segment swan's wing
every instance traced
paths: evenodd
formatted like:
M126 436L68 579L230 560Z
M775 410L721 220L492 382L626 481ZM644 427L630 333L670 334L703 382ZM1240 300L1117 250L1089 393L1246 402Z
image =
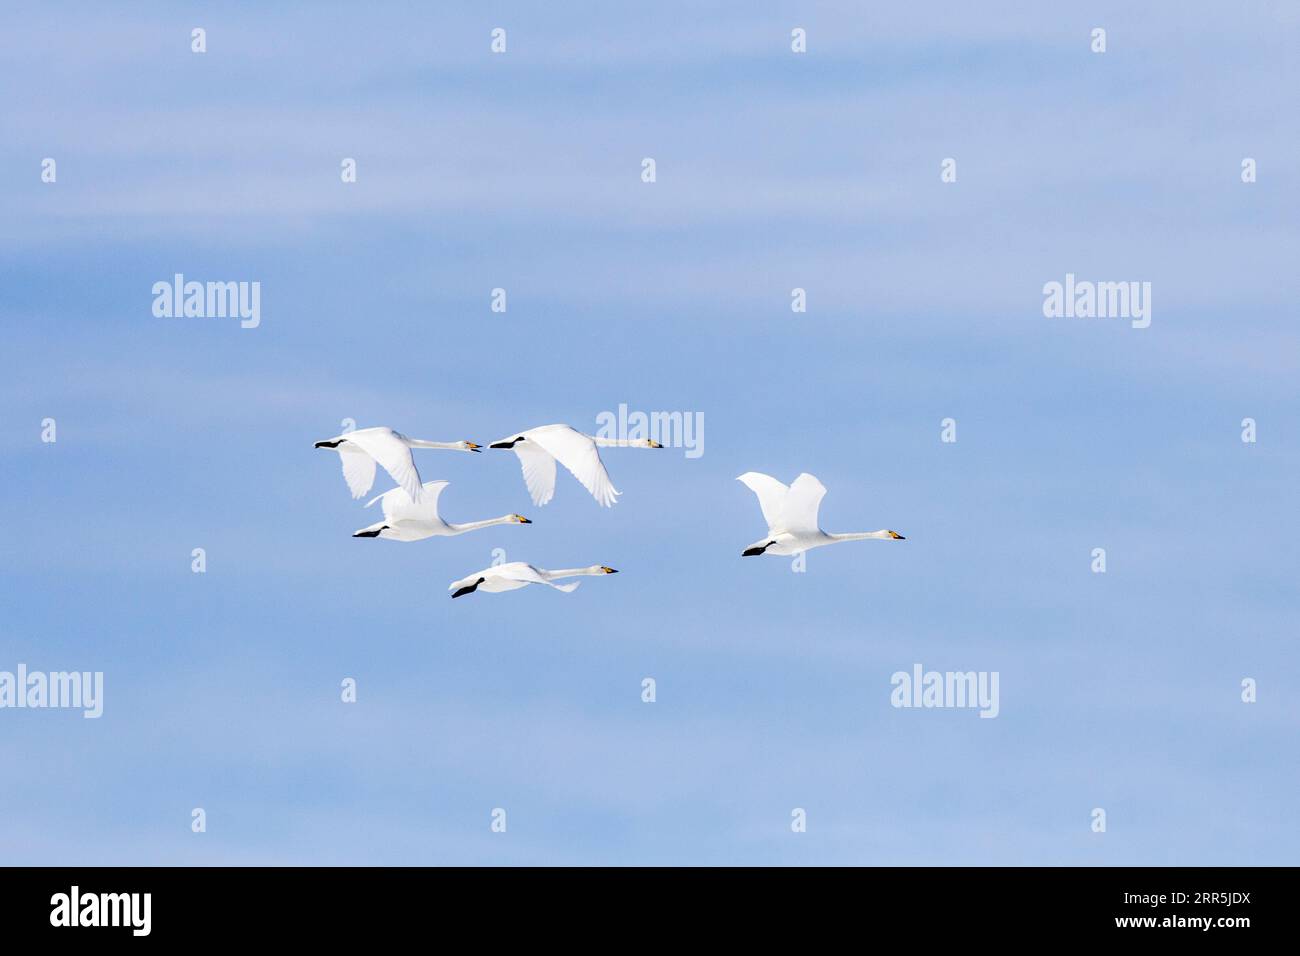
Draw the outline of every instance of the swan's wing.
M774 530L779 528L786 499L790 489L784 484L768 475L754 472L747 472L737 478L757 495L763 516L770 530Z
M553 497L556 478L555 459L541 447L526 440L514 444L513 450L519 458L524 479L533 502L539 507L548 503Z
M373 486L375 474L375 460L363 450L344 442L336 447L340 457L344 476L353 498L358 499L368 492Z
M620 493L614 488L592 439L566 425L546 427L525 432L526 442L534 442L572 473L603 507L612 506Z
M490 572L507 579L523 583L530 583L545 584L549 583L537 569L525 562L509 562L490 569Z
M406 491L412 501L419 502L421 498L421 487L419 474L413 461L410 449L395 433L388 429L366 429L349 433L340 449L353 443L386 470L396 483ZM358 494L354 487L354 497L359 497L368 490L368 486ZM373 478L373 463L369 468Z
M818 528L818 513L820 502L827 491L817 478L807 473L801 473L790 486L782 511L781 522L783 529L795 534L816 532Z
M571 593L581 582L573 582L566 584L555 584L545 576L546 572L542 572L530 565L522 562L512 562L493 569L496 573L508 579L526 583L544 584L566 593Z
M366 508L380 501L385 520L389 522L407 521L431 521L436 522L440 520L437 507L438 498L449 482L444 480L424 482L422 497L420 503L414 503L403 488L394 488L368 501Z

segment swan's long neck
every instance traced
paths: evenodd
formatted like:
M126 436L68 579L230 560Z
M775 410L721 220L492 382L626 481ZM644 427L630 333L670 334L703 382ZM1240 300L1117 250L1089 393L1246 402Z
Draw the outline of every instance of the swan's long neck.
M409 447L416 448L439 449L458 449L461 447L459 443L447 442L441 442L418 439L408 439L407 443Z
M628 439L619 439L603 437L590 436L596 445L602 447L646 447L644 440L635 441Z
M892 539L893 535L887 530L877 530L879 531L855 533L828 533L827 536L836 541L845 541L871 539Z
M460 524L452 523L448 523L448 527L452 528L453 533L458 534L492 526L515 523L515 517L512 513L500 517Z
M606 573L602 567L598 566L584 568L564 569L547 571L546 576L550 579L578 576L587 576L602 575Z

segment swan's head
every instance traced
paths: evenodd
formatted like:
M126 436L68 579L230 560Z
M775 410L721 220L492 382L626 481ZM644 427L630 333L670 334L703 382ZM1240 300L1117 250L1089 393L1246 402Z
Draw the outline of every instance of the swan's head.
M509 517L514 523L525 524L532 523L530 519L518 514L513 514Z
M464 441L456 442L456 447L460 450L472 452L481 452L481 446L471 441Z
M618 573L617 570L607 566L595 566L592 570L598 573L611 574Z
M892 530L888 530L887 533L893 540L905 540L904 536Z
M516 443L527 440L523 435L516 435L516 436L491 443L489 447L495 449L511 449Z
M645 439L643 443L645 447L654 448L663 448L664 446L659 442L655 440L651 439Z
M485 579L482 575L475 574L451 583L449 590L453 599L473 592L480 584L484 583Z

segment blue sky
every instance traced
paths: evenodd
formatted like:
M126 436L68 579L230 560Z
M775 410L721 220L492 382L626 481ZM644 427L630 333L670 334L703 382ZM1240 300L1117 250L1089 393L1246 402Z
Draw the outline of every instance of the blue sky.
M1297 862L1297 468L1297 33L1295 6L952 4L534 5L65 5L12 12L0 39L0 293L5 533L0 536L0 669L103 670L104 717L54 710L0 710L0 861L27 864L769 864L1293 864ZM373 516L348 498L334 455L311 448L350 418L433 439L489 441L530 426L563 421L587 431L618 405L704 413L706 453L611 451L604 457L623 499L603 511L563 472L552 504L532 507L512 455L416 452L423 478L450 480L440 505L452 521L523 512L536 523L411 544L351 539ZM733 478L747 470L822 479L827 530L899 529L909 539L819 549L798 574L787 559L738 557L763 530L755 498ZM262 324L152 317L150 286L174 275L262 283ZM1001 714L891 708L890 674L913 667L1000 672ZM1042 285L1065 277L1152 282L1152 326L1042 316ZM546 568L606 563L623 572L565 595L543 588L448 601L447 583L491 563L493 548ZM507 29L508 53L489 54L489 31ZM358 183L340 183L341 158L357 158ZM493 287L508 289L508 313L488 311ZM808 53L790 53L791 28L808 30ZM358 703L338 701L343 677L358 680ZM1240 182L1242 157L1258 160L1258 183ZM207 29L207 54L190 53L192 27ZM1107 549L1107 574L1090 573L1092 548ZM1258 703L1240 702L1242 678L1258 680ZM40 182L42 158L57 159L58 183ZM793 287L807 289L808 313L790 312ZM958 160L958 182L939 182L944 157ZM1240 441L1242 418L1257 419L1258 443ZM1107 833L1090 832L1092 808L1107 809ZM191 808L206 809L207 833L190 832ZM507 833L489 832L494 807L508 811ZM1095 26L1107 29L1107 53L1088 50ZM640 182L644 156L657 159L657 183ZM57 419L57 443L39 441L43 418ZM939 442L943 418L957 420L957 443ZM194 547L207 550L207 574L190 573ZM807 810L808 832L790 832L794 807Z

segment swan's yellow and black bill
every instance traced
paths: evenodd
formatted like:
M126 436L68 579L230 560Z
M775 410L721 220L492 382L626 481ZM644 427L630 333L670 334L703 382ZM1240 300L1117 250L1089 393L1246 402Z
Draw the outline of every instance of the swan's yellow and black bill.
M904 536L894 531L890 530L889 533L894 540L906 540Z
M512 516L517 523L526 524L532 523L530 519L518 514Z
M609 574L618 573L617 570L607 566L601 566L601 569L604 573Z
M481 452L482 448L479 444L469 441L464 442L470 451L477 452Z

